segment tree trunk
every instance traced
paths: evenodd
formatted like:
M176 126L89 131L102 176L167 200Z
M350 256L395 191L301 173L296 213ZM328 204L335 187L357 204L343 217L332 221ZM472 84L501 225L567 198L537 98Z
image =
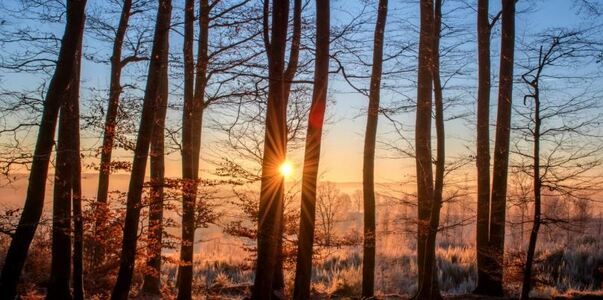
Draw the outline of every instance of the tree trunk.
M183 295L180 299L190 299L190 289L187 289L189 281L187 277L183 285L182 283L182 272L187 273L184 269L188 268L189 263L192 268L193 245L193 241L190 237L188 224L190 224L193 217L190 206L194 205L197 183L193 178L193 172L194 168L193 164L192 127L194 95L194 60L193 51L194 29L194 0L186 0L185 4L184 21L184 41L183 45L184 65L184 96L182 125L182 149L181 153L182 159L183 195L183 212L181 234L182 238L180 256L180 264L178 268L177 281L178 293Z
M209 14L210 7L207 0L201 0L199 18L200 36L198 44L198 55L196 69L196 78L193 70L194 64L192 49L192 45L194 37L194 1L187 1L185 9L185 40L184 44L185 66L185 106L183 118L183 136L182 140L183 146L182 158L183 162L182 168L184 184L183 197L182 240L180 258L181 262L178 272L178 300L191 299L192 295L194 237L196 228L195 219L195 211L198 186L200 150L202 129L202 121L205 105L204 101L207 78L208 53Z
M171 0L159 0L159 5L151 59L149 67L141 120L138 135L127 198L126 217L124 225L122 247L118 277L112 295L112 299L117 300L128 299L136 255L137 238L141 206L141 198L149 149L153 128L153 124L161 96L160 94L162 75L167 66L169 34L171 15Z
M328 84L329 62L330 26L330 0L316 0L316 56L312 102L309 115L304 158L304 166L302 182L301 213L298 246L296 273L293 299L301 300L310 298L310 290L316 211L316 192L320 155L322 132L326 107Z
M375 202L374 175L374 165L377 127L378 123L381 80L382 74L383 52L384 36L388 7L388 0L380 0L378 6L377 18L374 35L373 59L366 130L365 135L363 163L363 187L364 209L364 238L363 253L362 276L362 298L372 298L374 295L374 279L376 247Z
M432 63L431 67L435 105L436 151L436 163L435 182L430 210L428 234L425 244L423 266L423 277L418 281L422 283L417 294L416 299L441 299L438 282L436 259L436 241L442 204L445 166L445 139L443 109L443 102L442 87L440 77L439 46L440 42L441 22L441 0L435 0L434 17Z
M293 30L288 63L284 75L284 99L288 102L288 101L293 80L297 71L299 56L299 52L301 36L301 28L302 0L294 0L293 19ZM284 259L283 254L284 222L281 222L277 252L278 256L275 271L273 285L273 290L277 291L284 292L285 285L283 261ZM284 201L282 211L284 212Z
M285 161L286 153L286 102L284 98L284 57L287 31L289 4L287 0L274 0L272 10L272 40L269 44L268 52L269 72L269 88L267 106L261 185L258 230L258 254L256 266L256 274L252 294L252 299L271 299L275 268L277 264L277 250L283 212L284 181L279 172L279 166Z
M477 267L478 275L477 286L473 293L478 294L489 294L494 281L491 275L491 269L493 265L491 253L488 249L489 231L490 201L490 147L489 128L491 73L490 68L490 45L491 31L489 17L489 0L478 0L477 20L478 42L478 80L477 103L477 143L476 155L477 177L477 208L476 237Z
M64 102L60 110L55 173L53 208L52 246L51 269L48 291L46 299L72 299L70 287L72 254L72 243L71 239L72 229L72 202L74 198L74 187L76 172L76 156L79 156L79 74L81 51L81 39L77 46L76 60L74 64L74 75Z
M515 25L515 0L502 0L502 16L501 59L500 63L498 105L493 173L491 208L489 245L488 250L493 259L491 273L492 283L489 294L503 296L503 275L504 253L505 226L507 180L512 102L514 55Z
M74 232L73 251L73 294L74 300L83 300L85 296L83 281L83 253L84 247L83 243L84 237L84 226L82 216L82 199L81 170L80 140L79 107L79 84L73 88L71 99L74 104L74 112L73 116L77 116L73 121L74 131L75 151L72 155L74 169L72 179L73 223ZM78 59L76 68L77 74L77 78L76 82L80 82L80 77L81 55ZM81 51L81 43L80 48Z
M433 48L434 26L433 0L421 0L420 5L420 31L417 99L415 137L417 184L418 218L417 249L418 275L420 288L416 296L419 299L428 299L431 289L425 290L420 287L424 286L423 280L425 271L425 258L426 244L429 233L429 226L430 212L433 200L433 173L431 163L431 121L432 99L432 82L431 69L433 64L434 46Z
M540 175L540 154L541 124L542 120L540 116L540 105L539 82L540 71L543 67L544 59L540 58L539 60L541 63L538 74L531 85L534 89L534 93L532 95L534 102L534 128L532 132L533 140L533 170L534 202L534 212L533 227L530 234L522 287L520 300L529 300L529 293L531 289L532 269L539 230L541 223L541 193L542 183ZM541 49L541 58L542 56L542 47Z
M67 2L67 22L55 71L46 94L43 112L31 166L28 189L22 214L14 236L10 244L0 278L0 299L11 299L15 298L20 275L28 253L29 247L34 235L43 210L45 191L49 162L53 146L58 113L60 108L67 100L70 85L74 77L75 64L78 55L82 55L77 50L83 35L85 20L85 0L73 0Z
M166 67L161 70L161 74L158 107L156 111L151 143L150 166L150 175L151 190L150 190L148 242L147 249L147 273L145 273L142 291L143 295L159 298L161 295L161 258L163 230L163 213L165 174L165 152L164 148L165 130L165 123L168 101L168 76Z
M114 142L116 127L116 121L119 103L119 99L122 89L121 85L122 57L122 47L128 25L132 4L132 0L124 0L121 14L115 37L111 59L111 74L109 92L109 98L105 123L99 172L98 187L96 203L97 207L95 230L95 236L99 237L103 235L102 229L106 223L109 182L109 178L111 170L111 158ZM96 267L102 265L104 258L104 252L103 245L99 244L95 249L94 258Z

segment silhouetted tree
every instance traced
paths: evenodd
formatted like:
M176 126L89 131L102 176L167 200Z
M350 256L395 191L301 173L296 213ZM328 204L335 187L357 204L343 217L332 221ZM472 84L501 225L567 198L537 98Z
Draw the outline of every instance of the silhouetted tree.
M494 156L490 214L490 230L487 254L489 258L487 270L491 279L487 294L491 295L503 296L503 275L506 205L507 183L509 150L511 117L513 83L515 28L515 0L502 0L501 23L502 21L499 81L498 104Z
M284 59L287 30L289 6L288 0L274 0L272 4L272 18L271 39L265 32L265 42L267 46L269 77L269 87L266 116L266 121L260 197L260 204L258 226L258 252L254 285L252 291L252 299L271 299L275 267L277 263L277 254L279 235L281 229L284 189L283 178L279 172L280 165L285 161L286 153L286 102L284 98ZM268 21L268 9L264 9L264 22Z
M388 0L380 0L378 4L377 17L374 34L372 71L369 92L369 103L363 155L363 188L364 210L364 238L362 272L362 298L370 298L374 296L374 280L375 264L376 242L375 209L374 167L377 127L381 87L384 36L388 9Z
M317 183L322 135L327 101L329 66L330 20L330 0L316 0L316 52L313 95L312 102L308 119L302 183L302 191L299 236L294 294L293 299L310 299L310 288L315 225Z
M127 299L131 283L135 260L141 204L141 199L144 180L151 139L153 135L155 116L160 104L162 75L167 65L170 26L171 20L171 0L159 0L159 4L151 60L149 67L141 120L140 123L127 198L127 203L119 271L116 283L112 293L112 300Z
M142 290L143 295L157 297L161 297L161 254L163 243L163 224L165 173L165 127L168 99L168 72L167 67L163 67L160 71L159 88L157 104L153 125L150 155L150 186L148 228L147 263L148 270L145 274Z
M47 91L31 168L28 188L25 203L17 229L8 249L0 279L0 297L6 299L13 299L16 295L16 287L32 240L42 213L43 208L48 167L54 141L54 136L59 110L69 98L70 87L77 75L75 67L78 55L82 55L77 50L82 38L85 21L85 0L73 0L67 2L66 11L67 20L59 54L54 74Z

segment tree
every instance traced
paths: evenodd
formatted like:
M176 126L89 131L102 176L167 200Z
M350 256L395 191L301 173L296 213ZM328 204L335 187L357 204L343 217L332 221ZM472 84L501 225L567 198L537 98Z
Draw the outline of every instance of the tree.
M207 0L200 0L200 6L199 23L200 33L198 45L198 57L195 76L193 52L194 24L194 0L187 0L185 7L184 66L184 100L182 142L183 207L182 224L182 240L180 256L181 263L178 269L178 299L190 299L192 291L194 238L195 230L195 208L197 193L197 186L199 163L201 134L205 92L208 61L209 20L210 8Z
M252 299L271 299L272 291L274 276L274 270L277 263L277 252L279 236L281 229L284 188L283 179L279 171L280 165L285 161L286 151L286 102L284 98L284 59L287 31L289 4L287 0L275 0L272 5L272 25L271 40L267 39L268 35L265 31L265 41L267 48L269 75L269 87L266 116L266 121L260 197L260 204L258 226L258 255L256 265L256 274L252 294ZM268 10L265 9L264 23L266 23Z
M118 26L115 32L115 36L111 58L111 65L109 95L103 138L99 171L97 198L99 212L97 224L95 224L95 230L103 226L106 207L108 198L109 184L109 177L111 170L111 159L115 136L117 121L116 123L120 95L122 90L121 81L121 73L128 61L122 59L122 49L130 17L132 13L132 0L124 0ZM104 259L104 251L101 244L95 250L95 259L97 264L101 264Z
M385 28L388 8L388 0L379 0L374 36L372 71L369 94L369 104L365 137L363 157L363 184L364 218L364 242L363 249L362 280L362 298L370 298L374 296L374 283L376 240L375 209L374 168L375 150L380 97L381 82L383 58L383 49Z
M167 66L160 68L159 91L157 97L157 106L155 114L155 119L153 123L150 158L150 185L148 231L147 260L147 265L148 269L145 275L142 290L142 294L154 297L161 297L161 252L163 244L163 230L165 171L165 125L168 102L168 71Z
M310 287L315 225L317 184L321 144L327 99L329 67L330 23L330 0L316 0L316 54L312 103L309 114L304 157L304 166L302 182L302 190L299 235L294 293L293 299L310 299Z
M141 119L136 146L127 198L126 217L124 225L120 265L117 281L112 293L112 299L127 299L129 293L136 254L136 248L141 205L142 192L150 143L153 133L155 117L155 112L159 107L161 83L163 71L167 66L167 60L169 48L169 35L171 16L171 0L159 0L159 5L155 30L153 48L148 73Z
M512 101L513 84L515 27L515 0L502 0L501 27L501 44L497 117L495 143L490 213L490 229L487 253L489 257L488 266L489 277L491 280L486 293L497 296L503 296L503 275L506 205L507 183Z
M427 261L433 258L427 255L427 244L430 229L429 222L434 204L433 177L431 151L431 122L433 77L432 73L434 53L434 38L435 34L434 11L434 0L421 0L420 5L420 30L418 75L415 138L415 154L417 182L418 221L417 244L417 258L419 273L419 289L415 299L432 299L438 295L433 295L431 276L426 282L426 275L432 273L424 268L434 265Z
M477 13L478 49L478 80L477 103L477 137L476 141L477 189L476 245L478 272L478 279L477 286L473 293L480 294L487 294L492 281L490 276L489 267L489 254L487 250L489 235L490 193L490 144L489 129L491 73L490 68L490 44L492 24L489 15L489 0L479 0Z
M570 78L562 72L555 70L562 70L569 66L575 67L579 65L585 68L596 59L597 43L588 38L591 33L586 30L569 31L552 29L536 42L537 46L528 46L529 56L525 71L522 75L523 82L527 85L528 91L524 98L524 104L529 107L527 111L517 110L519 115L527 124L518 126L523 135L521 141L531 145L532 155L518 143L516 153L522 158L517 171L531 177L534 206L532 224L527 252L521 294L521 299L528 299L532 284L532 273L540 226L555 222L555 219L542 215L542 204L546 197L551 198L562 197L566 200L586 200L593 193L600 181L596 179L599 174L590 174L603 162L599 154L603 146L592 138L592 132L595 132L601 117L601 113L590 113L598 107L595 99L597 95L591 95L588 86L577 94L560 97L548 92L556 85L560 86ZM591 78L584 72L574 71L570 77L582 76L581 81L588 83ZM563 146L572 144L581 146L569 148ZM570 83L574 88L576 83Z
M419 255L418 263L423 265L422 274L419 274L419 288L416 299L438 299L442 298L440 294L437 282L438 279L436 269L436 238L439 227L440 211L443 201L443 192L445 168L445 152L444 113L442 87L440 76L440 39L442 20L442 0L435 0L433 14L433 19L432 54L430 69L434 95L436 140L436 155L435 162L436 166L435 175L435 181L430 184L433 188L431 203L429 209L428 224L421 224L426 221L419 220L421 226L427 226L425 241L423 259L421 260ZM428 139L429 153L431 158L430 138ZM419 109L417 109L417 122L419 122ZM419 158L419 148L417 145L417 161ZM429 168L431 172L431 164ZM433 180L430 176L429 180ZM421 201L420 197L417 201Z
M74 66L74 77L67 94L67 99L60 109L55 175L53 206L52 247L51 270L47 299L72 299L70 287L72 260L72 205L75 201L76 193L75 186L78 166L79 162L79 79L82 44L80 39L76 52L76 62ZM74 277L74 281L81 277L81 273Z
M22 214L14 236L9 247L0 278L0 297L11 300L15 297L17 284L32 240L42 213L45 193L45 187L48 171L48 167L54 141L54 135L59 111L68 98L70 86L76 76L76 61L81 53L76 50L82 39L85 20L85 0L73 0L67 2L66 11L67 21L61 44L61 48L53 77L49 85L46 96L32 163L26 199Z

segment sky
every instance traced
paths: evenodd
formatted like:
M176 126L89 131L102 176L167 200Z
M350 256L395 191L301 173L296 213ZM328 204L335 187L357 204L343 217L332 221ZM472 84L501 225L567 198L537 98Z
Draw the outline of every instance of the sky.
M362 161L364 134L366 119L364 115L368 100L365 96L353 92L338 74L331 76L329 96L332 101L327 108L327 113L330 117L323 136L320 169L321 179L340 182L360 182L362 178ZM528 39L530 34L549 27L574 25L590 21L577 15L571 0L527 1L519 1L517 21L517 42ZM390 151L383 143L392 142L403 146L403 142L393 133L393 127L385 117L379 119L377 156L375 170L375 181L383 183L399 182L411 179L414 173L414 160L400 158L400 154ZM473 150L474 131L471 117L464 119L452 121L447 124L447 154L452 157L471 154ZM400 25L417 26L418 4L414 1L390 1L390 16L385 38L387 44L389 35L405 35ZM466 105L462 109L470 114L474 112L475 91L474 87L476 80L474 66L468 65L466 75L462 78L452 80L465 88L457 90L452 89L445 97L461 97ZM82 72L82 83L85 88L108 86L109 78L108 66L84 60ZM469 28L456 38L466 39L474 42L461 46L469 51L475 51L475 14L468 9L453 12L454 22L460 22ZM5 74L1 79L0 84L14 88L22 86L29 87L40 79L22 74ZM336 20L345 19L346 13L361 8L357 2L338 0L332 3L333 15ZM175 177L180 176L180 161L178 152L168 156L166 175ZM295 177L300 177L303 158L301 151L289 153L289 160L293 163L295 170ZM207 128L203 137L202 158L205 149L216 150L215 135ZM406 125L407 138L412 138L412 129L414 113L393 116ZM498 36L495 31L492 43L493 57L492 71L497 74ZM384 107L397 102L399 95L392 93L384 93L382 100ZM207 160L202 163L202 175L210 176L213 167ZM406 84L402 93L412 98L416 92L411 84ZM493 80L492 96L493 116L495 115L496 95L496 85ZM86 48L104 47L100 43L88 38ZM491 13L499 10L498 1L491 1ZM406 75L411 83L415 78L416 72ZM408 32L406 40L412 40L416 33ZM417 64L410 56L406 64L411 65ZM83 143L98 143L98 139L91 139ZM18 0L4 0L8 6ZM90 0L90 5L94 6L99 0ZM475 55L470 55L467 61L473 63L472 59ZM130 156L123 154L122 158L127 160ZM473 172L471 164L466 172ZM85 100L87 91L83 90L83 98ZM171 47L179 51L180 45ZM61 26L56 26L55 30L60 30ZM85 172L95 172L88 168ZM444 8L445 13L447 8L445 1ZM173 97L172 102L179 100Z

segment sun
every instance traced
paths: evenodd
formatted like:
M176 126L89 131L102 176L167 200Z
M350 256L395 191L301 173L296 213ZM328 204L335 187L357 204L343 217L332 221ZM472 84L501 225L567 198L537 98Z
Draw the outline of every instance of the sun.
M280 174L284 177L287 178L291 176L293 172L293 166L290 162L286 160L280 165L279 170Z

